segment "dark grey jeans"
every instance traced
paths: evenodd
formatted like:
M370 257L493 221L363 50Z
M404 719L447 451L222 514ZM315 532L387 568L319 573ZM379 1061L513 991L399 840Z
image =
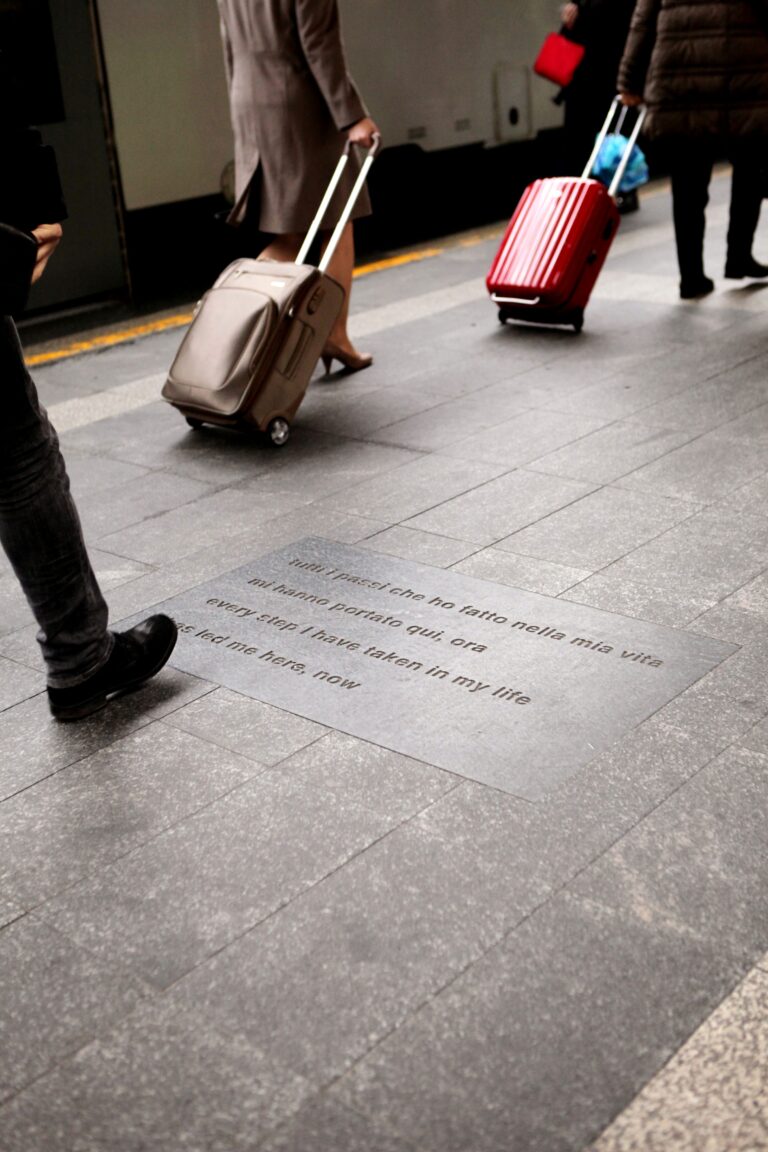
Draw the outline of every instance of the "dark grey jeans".
M114 639L107 629L107 608L89 561L57 437L38 399L36 389L25 367L16 328L10 317L0 317L0 540L40 627L38 635L51 686L66 687L82 682L108 659Z

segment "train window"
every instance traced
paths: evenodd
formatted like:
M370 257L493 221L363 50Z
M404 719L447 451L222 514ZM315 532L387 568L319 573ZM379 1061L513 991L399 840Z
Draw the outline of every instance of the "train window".
M65 114L50 12L48 0L0 0L0 45L8 59L14 62L14 72L17 86L23 91L25 109L31 122L39 126L64 121Z

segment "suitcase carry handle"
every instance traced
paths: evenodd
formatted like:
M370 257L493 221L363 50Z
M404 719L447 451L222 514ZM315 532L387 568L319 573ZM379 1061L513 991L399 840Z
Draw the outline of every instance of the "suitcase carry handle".
M641 105L633 130L629 137L620 162L612 179L608 191L612 198L616 195L629 163L633 149L636 144L646 116L646 108ZM596 161L603 143L610 131L617 109L622 108L617 130L622 126L626 113L626 107L621 104L620 97L616 96L612 102L608 114L596 139L594 147L582 174L582 178L588 178Z
M381 147L381 136L376 133L363 165L327 247L319 267L320 272L325 272L334 254L342 233L350 217L374 159ZM305 263L312 245L315 240L328 207L337 189L349 159L352 143L347 139L343 153L338 162L318 209L295 261L298 266Z

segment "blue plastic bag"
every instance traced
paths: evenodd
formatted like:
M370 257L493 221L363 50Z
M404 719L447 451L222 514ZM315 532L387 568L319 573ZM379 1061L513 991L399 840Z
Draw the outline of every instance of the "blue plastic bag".
M627 147L627 138L619 134L612 134L605 137L592 170L592 176L609 186ZM631 156L619 188L619 193L628 193L647 183L649 179L649 172L646 159L639 145L634 145Z

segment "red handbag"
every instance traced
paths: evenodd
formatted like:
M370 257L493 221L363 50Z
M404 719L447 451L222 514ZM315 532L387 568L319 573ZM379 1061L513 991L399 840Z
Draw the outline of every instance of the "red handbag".
M535 73L564 88L572 82L575 73L584 56L585 47L568 39L560 33L551 33L546 37L533 67Z

